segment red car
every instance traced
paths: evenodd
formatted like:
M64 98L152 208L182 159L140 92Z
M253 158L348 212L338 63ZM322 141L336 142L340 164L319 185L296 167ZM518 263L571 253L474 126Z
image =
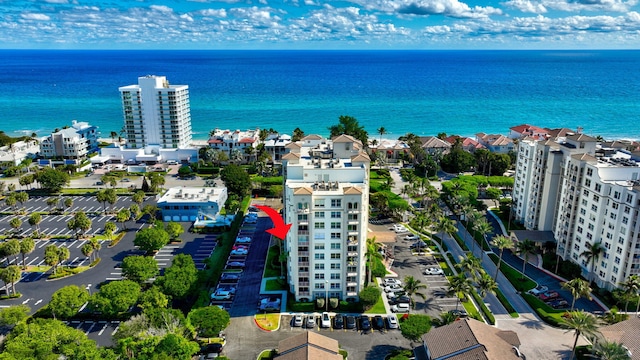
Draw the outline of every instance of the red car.
M559 297L559 293L555 291L549 291L539 295L539 298L544 301L549 301L558 297Z

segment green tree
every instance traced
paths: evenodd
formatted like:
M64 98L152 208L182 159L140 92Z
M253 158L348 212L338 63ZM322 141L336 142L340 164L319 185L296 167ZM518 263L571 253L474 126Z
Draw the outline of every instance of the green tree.
M81 251L84 256L89 257L90 261L92 261L92 256L94 252L94 250L93 246L89 243L85 243L81 248Z
M443 312L438 319L433 319L432 323L436 326L442 326L450 324L454 322L458 319L458 316L450 312Z
M80 211L75 213L74 217L68 221L67 226L70 230L74 231L78 238L86 233L90 228L91 230L92 223L91 219L82 211Z
M108 221L104 224L104 228L103 233L109 240L113 240L113 237L114 233L117 229L116 224L110 221Z
M534 253L536 247L534 242L530 240L526 239L522 241L519 241L516 245L516 250L519 256L523 258L522 278L526 278L525 277L526 264L528 263L528 255Z
M409 297L411 302L412 308L416 308L415 307L414 295L419 297L426 300L426 295L419 290L427 289L427 285L422 283L421 280L416 279L412 276L406 276L404 279L404 287L403 285L404 290Z
M383 126L381 126L381 127L377 129L377 132L380 136L380 143L382 140L382 136L388 133L387 129Z
M381 289L376 286L367 286L361 290L359 296L362 303L365 309L367 309L371 307L377 302L381 295Z
M593 349L597 359L602 360L631 360L632 358L629 351L622 343L618 343L614 341L610 341L603 339L598 339L598 341L594 344Z
M70 175L66 172L55 169L49 168L45 169L37 173L36 178L38 182L44 190L52 193L55 192L59 192L62 188L68 184L70 179Z
M625 305L625 314L628 310L628 304L631 298L637 297L640 290L640 278L637 274L633 274L627 278L628 279L621 284L621 288L624 294L625 300L626 298ZM638 305L636 305L640 307L640 299L637 299ZM638 312L638 310L635 311Z
M54 293L48 306L54 316L54 318L67 319L77 314L80 309L89 299L89 295L87 290L76 285L70 285L61 288Z
M502 190L499 189L494 187L491 187L486 190L486 194L489 199L493 200L494 204L494 206L498 207L498 199L499 201L501 194L502 196Z
M225 166L220 175L226 186L229 192L237 195L240 197L244 197L250 191L251 187L251 181L248 173L241 167L234 164L230 164Z
M20 268L16 265L12 265L0 270L0 278L7 286L7 294L9 294L9 288L11 288L13 295L16 295L15 283L20 280L21 272Z
M94 251L95 257L96 259L100 258L99 253L100 248L101 250L101 243L96 239L94 238L89 241L89 243Z
M581 257L585 257L587 262L591 262L591 266L590 273L591 277L590 281L593 282L595 279L595 265L600 256L604 252L604 248L601 242L596 242L591 244L587 249L580 254Z
M117 195L114 189L103 189L98 192L96 196L97 201L102 203L103 205L103 210L106 214L107 210L106 207L106 203L108 203L112 205L117 201Z
M167 308L168 304L168 299L166 295L157 286L153 286L141 294L138 302L138 306L144 310L150 309L161 308Z
M17 325L6 340L4 344L3 359L43 359L48 360L63 359L89 359L114 360L118 358L110 349L98 347L94 341L87 338L84 331L74 329L57 320L51 319L36 318L28 323L23 322Z
M435 228L434 229L437 233L442 234L440 237L443 238L445 233L451 236L451 235L455 233L456 229L455 225L453 221L447 217L443 215L442 214L434 224Z
M489 223L486 218L483 217L474 223L473 227L474 231L475 231L480 234L483 240L483 244L481 244L481 249L484 248L484 242L486 242L486 237L493 232L493 228ZM472 250L475 250L475 240L474 238L473 245L474 243L474 249Z
M26 269L25 256L26 255L32 253L35 248L35 243L33 239L29 238L26 238L20 241L20 252L22 256L22 265L23 269Z
M22 225L22 221L17 217L14 218L9 221L11 227L17 232L19 231Z
M174 240L178 239L181 234L184 233L184 229L182 225L176 222L172 221L167 223L165 229L169 235L170 239Z
M507 154L503 154L492 152L489 155L490 172L489 175L496 176L502 176L511 166L511 157Z
M56 274L57 266L59 262L58 249L55 245L52 244L45 247L44 257L45 263L53 268L54 274Z
M460 297L466 297L470 292L472 288L471 280L466 277L463 273L458 274L458 275L451 277L450 282L448 288L448 293L455 295L458 300L456 303L456 311L460 302Z
M63 202L65 208L68 209L72 207L73 205L73 199L69 197L67 197Z
M28 220L29 225L31 226L35 226L36 227L36 231L38 234L40 230L39 227L40 222L41 224L42 218L41 214L36 212L31 214Z
M122 224L124 230L127 230L126 223L131 217L131 213L129 209L125 208L119 210L116 216L116 221Z
M191 256L184 254L178 254L173 258L171 267L165 269L164 275L159 282L164 291L164 293L178 299L186 297L193 288L197 281L198 276L198 272L192 259Z
M153 205L148 204L143 207L142 213L147 215L149 216L149 220L148 222L153 224L154 223L156 219L156 215L158 211L158 207Z
M14 256L14 263L18 264L18 259L17 255L19 254L21 249L20 247L20 243L17 239L13 239L4 243L4 253L5 253L7 257L12 256Z
M29 197L29 196L27 192L19 192L15 194L15 197L18 202L20 202L20 206L22 207L24 206L24 202L28 201Z
M480 296L484 299L489 293L495 294L498 289L498 285L496 281L488 274L486 272L482 271L480 276L477 280L478 292Z
M166 355L165 359L170 360L191 360L193 357L200 349L197 343L186 339L180 335L171 333L164 336L155 348L154 354L154 358L161 357L157 355Z
M15 305L0 309L0 326L6 326L10 327L14 326L23 321L27 319L31 310L27 305Z
M146 196L144 191L138 190L132 196L132 201L138 205L139 206L143 203L145 196Z
M581 334L587 337L592 337L598 334L597 318L591 314L581 311L574 311L569 313L567 317L563 317L560 321L560 325L570 330L567 331L574 331L575 337L571 355L569 359L574 360L575 352L578 340Z
M126 311L137 303L141 290L140 285L135 282L128 280L120 280L118 281L113 281L100 287L99 292L93 294L90 299L89 304L92 309L101 313L108 317L113 317L118 315L118 314Z
M297 127L293 130L292 141L298 141L305 137L305 133L298 127Z
M330 132L330 137L333 138L338 136L344 134L352 136L359 141L366 147L368 143L368 134L362 125L360 125L357 119L353 117L349 116L341 115L339 118L339 123L328 127L328 129Z
M482 270L481 260L473 255L468 255L470 256L464 257L460 256L459 261L455 266L458 270L462 272L466 272L469 276L471 280L476 281L478 280L478 272Z
M493 280L497 280L498 273L499 273L502 260L503 253L505 249L512 249L514 246L514 240L509 237L501 235L497 235L499 236L494 237L491 243L491 245L499 249L499 261L497 265L496 272Z
M470 170L474 166L476 162L474 156L468 152L464 150L462 146L462 142L459 137L452 146L448 153L442 156L440 163L440 165L445 172L457 174L458 173Z
M62 247L58 248L58 252L59 264L61 264L63 263L70 258L70 251L67 247L61 246Z
M416 341L420 339L422 335L426 334L431 328L431 319L428 315L423 315L411 314L402 322L401 327L401 334L406 338L412 341Z
M157 227L150 227L141 230L136 233L134 241L134 245L147 252L147 253L151 253L156 251L160 249L169 243L169 235L163 228Z
M592 289L590 287L588 282L579 278L575 278L569 281L561 283L562 288L571 292L573 298L570 311L573 312L575 303L578 298L585 297L591 300L591 293Z
M51 197L46 200L47 205L50 207L50 211L52 211L58 202L58 199L54 197Z
M198 336L205 337L214 337L228 326L230 321L230 317L228 312L215 306L209 306L191 310L188 315L187 318L190 324L194 327L198 334Z
M15 207L17 203L17 198L16 200L15 194L11 194L5 198L5 202L6 206L10 207L11 209L15 211L16 210Z
M128 256L123 259L122 264L122 273L124 277L138 283L142 283L154 277L159 274L158 264L154 258L149 256L139 256Z

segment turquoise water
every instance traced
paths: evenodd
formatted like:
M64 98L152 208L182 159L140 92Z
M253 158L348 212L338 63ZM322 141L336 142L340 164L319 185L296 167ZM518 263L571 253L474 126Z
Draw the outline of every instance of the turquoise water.
M339 115L353 115L372 135L377 136L376 129L383 125L388 131L387 137L395 137L410 132L420 135L434 135L441 132L472 135L478 132L507 133L509 127L525 123L549 127L583 127L587 134L615 138L640 138L640 131L636 124L640 108L637 98L640 93L640 52L636 51L110 51L0 50L0 115L3 119L1 129L9 133L34 132L43 135L76 119L98 125L104 137L122 128L122 118L118 87L136 83L137 77L149 74L165 75L172 84L189 84L194 138L204 139L212 128L246 129L258 127L290 132L298 126L307 133L328 134L327 126L336 123Z

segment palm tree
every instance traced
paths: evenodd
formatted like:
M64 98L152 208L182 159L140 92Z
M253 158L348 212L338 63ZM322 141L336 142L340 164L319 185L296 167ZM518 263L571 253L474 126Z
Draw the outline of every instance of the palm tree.
M472 287L471 280L466 277L463 273L461 273L451 278L450 283L448 289L448 293L456 296L458 300L456 303L456 310L458 310L458 306L460 301L460 294L464 294L462 295L465 296L470 292Z
M378 127L377 131L380 136L380 143L382 139L382 137L383 135L387 133L387 129L383 126L379 128Z
M477 281L478 277L477 272L482 270L481 260L473 255L469 255L469 256L465 258L461 256L458 263L455 266L459 271L468 273L470 277L473 281Z
M433 319L434 324L437 326L442 326L450 324L454 322L458 319L458 316L450 312L445 312L441 313L439 318Z
M618 343L614 341L600 340L595 343L593 350L598 359L603 360L631 360L631 357L629 351L622 343Z
M591 277L590 282L593 282L595 278L595 264L600 256L604 251L604 249L601 242L595 242L589 246L586 250L581 253L580 256L584 256L586 258L587 262L591 262L591 271L590 269Z
M517 253L521 256L523 260L522 277L524 280L525 276L526 265L528 261L528 255L534 252L536 247L534 242L530 240L526 239L522 241L519 241L516 245L516 249Z
M371 238L367 238L366 251L365 256L367 259L367 268L366 266L367 275L366 279L373 282L373 277L371 269L373 265L375 258L380 258L382 257L380 253L378 253L376 243L376 237Z
M437 220L437 221L435 225L435 229L437 233L442 233L441 239L443 238L445 233L450 235L456 232L456 228L452 220L445 216L440 216Z
M35 243L33 239L29 238L26 238L20 241L20 252L22 256L22 269L26 269L25 259L25 255L30 254L35 248Z
M514 246L514 240L509 237L501 235L497 235L499 236L494 237L491 243L492 246L496 247L500 250L499 253L499 260L494 278L494 280L497 280L498 272L499 274L502 259L503 253L505 249L512 249Z
M629 276L625 282L621 283L621 289L622 289L626 299L625 306L625 314L628 310L628 304L631 298L638 295L638 293L640 290L640 277L636 274ZM638 301L639 306L640 305L640 301Z
M492 233L493 232L493 228L486 219L484 217L480 219L474 224L474 230L478 232L482 236L483 242L481 245L481 249L484 248L484 242L486 242L486 236ZM474 249L475 251L475 237L473 240Z
M571 355L569 360L573 360L575 355L576 346L580 335L583 335L588 337L592 337L598 334L597 323L597 318L591 314L581 311L574 311L569 313L569 316L560 320L560 324L571 331L575 331L575 338Z
M498 285L496 281L488 274L486 272L482 272L481 275L477 281L478 290L479 294L483 299L490 293L495 294L496 290L498 289Z
M570 312L571 311L574 311L574 307L575 303L578 298L585 297L591 300L591 296L590 294L592 290L589 286L588 282L580 278L576 278L570 281L561 283L562 287L563 288L571 292L573 298Z
M407 276L403 279L405 284L403 288L407 295L410 299L412 308L416 307L415 306L415 302L413 299L413 295L416 295L425 300L426 295L418 290L427 289L427 285L422 283L421 281L416 279L412 276Z

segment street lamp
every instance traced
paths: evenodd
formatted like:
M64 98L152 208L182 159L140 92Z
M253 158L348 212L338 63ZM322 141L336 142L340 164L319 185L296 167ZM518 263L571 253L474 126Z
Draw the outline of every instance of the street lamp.
M328 294L329 284L329 280L325 280L325 311L328 311Z
M86 286L86 290L88 290L89 294L90 297L91 295L91 287L92 285L90 284Z

